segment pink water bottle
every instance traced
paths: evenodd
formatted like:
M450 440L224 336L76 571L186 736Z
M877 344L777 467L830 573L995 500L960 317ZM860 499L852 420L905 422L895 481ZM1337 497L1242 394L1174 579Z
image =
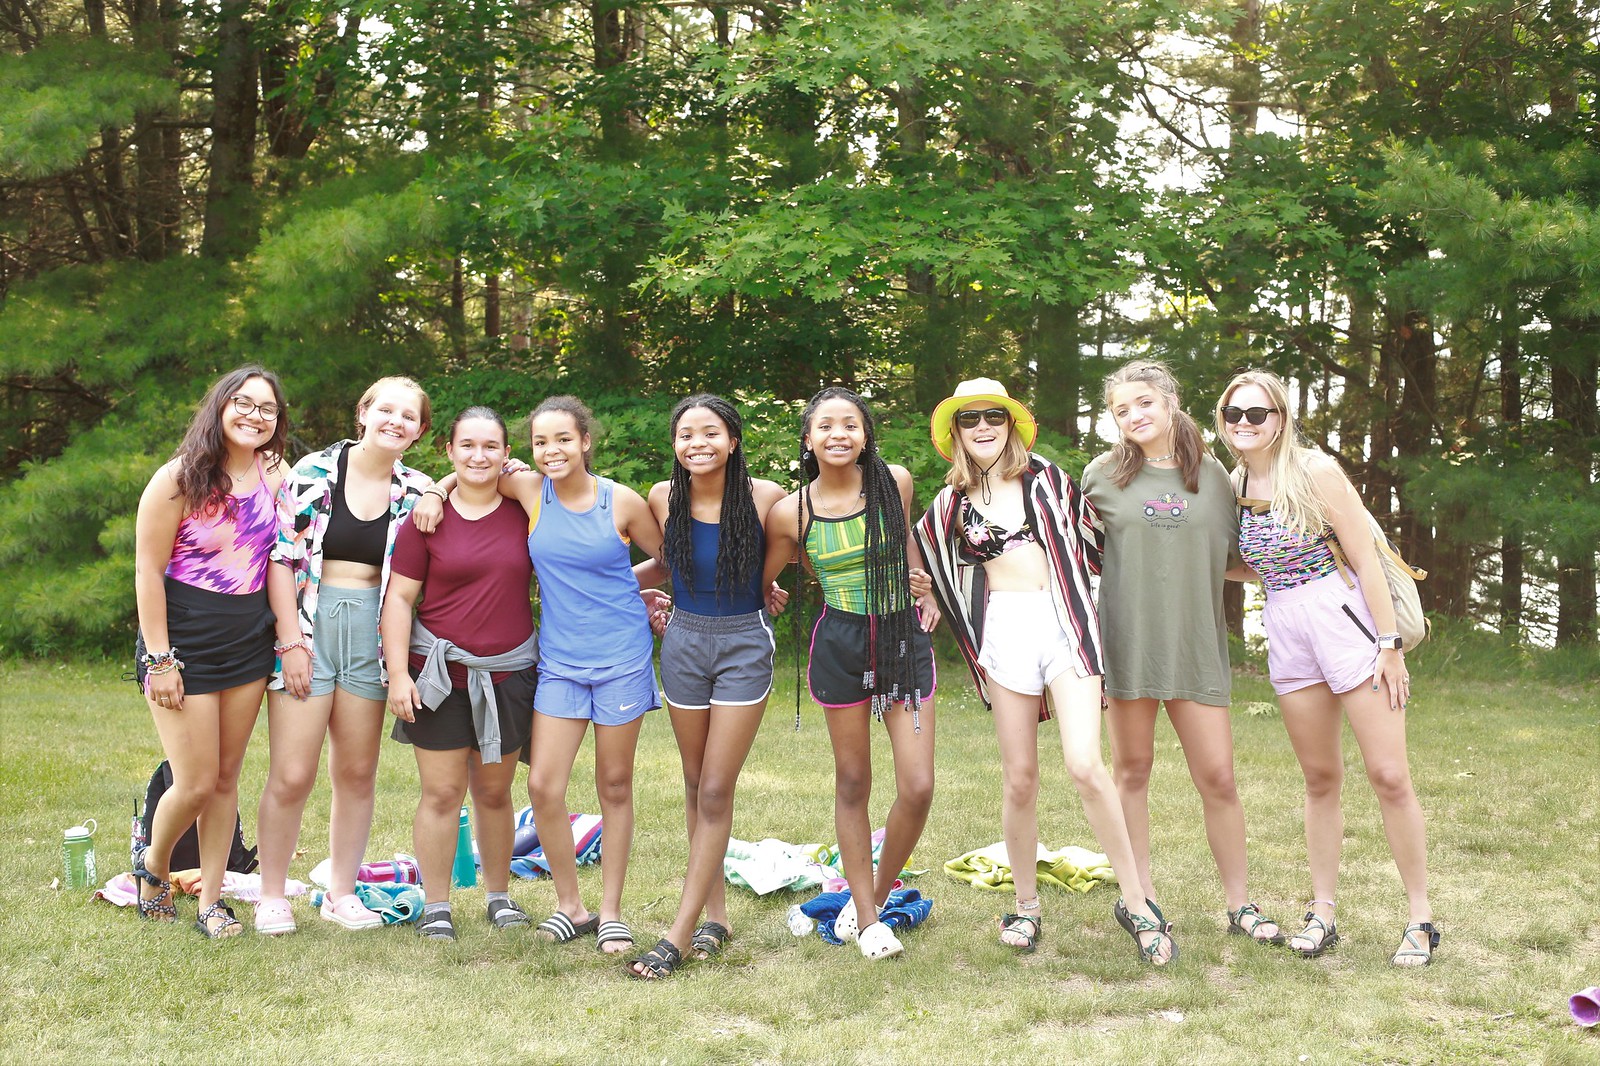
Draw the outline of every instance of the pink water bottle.
M363 863L358 869L356 878L358 882L416 884L420 882L420 869L414 857L397 853L392 860Z

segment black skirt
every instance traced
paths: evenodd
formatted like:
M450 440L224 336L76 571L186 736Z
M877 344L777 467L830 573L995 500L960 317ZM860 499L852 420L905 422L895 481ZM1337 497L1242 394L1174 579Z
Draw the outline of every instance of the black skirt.
M182 583L169 576L164 578L167 607L168 640L183 663L183 687L185 694L208 694L262 680L272 675L276 663L274 650L275 618L269 606L265 589L249 594L221 594ZM147 649L142 632L136 642L136 675L142 690L146 673L144 659Z

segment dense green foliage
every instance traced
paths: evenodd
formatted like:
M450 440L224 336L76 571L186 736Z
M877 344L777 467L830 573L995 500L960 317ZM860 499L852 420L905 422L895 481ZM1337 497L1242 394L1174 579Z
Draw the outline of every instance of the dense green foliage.
M1175 364L1201 422L1229 373L1265 365L1291 378L1314 441L1338 457L1412 560L1434 572L1423 591L1431 611L1540 644L1595 645L1600 316L1600 15L1573 0L1401 0L1352 15L1348 0L922 2L911 0L672 4L239 0L214 6L18 0L0 23L0 446L0 647L35 651L115 648L131 635L131 517L142 482L175 444L192 402L218 371L254 358L286 378L296 454L348 433L354 398L377 375L407 371L430 386L442 421L466 402L490 402L514 417L554 390L583 395L603 417L602 467L639 486L665 475L664 417L677 395L708 387L744 401L759 470L788 481L798 401L835 380L867 391L886 418L885 453L912 469L927 500L941 474L922 419L954 381L984 372L1030 401L1064 459L1099 451L1100 376L1125 357L1156 354ZM438 471L442 457L425 441L416 462Z

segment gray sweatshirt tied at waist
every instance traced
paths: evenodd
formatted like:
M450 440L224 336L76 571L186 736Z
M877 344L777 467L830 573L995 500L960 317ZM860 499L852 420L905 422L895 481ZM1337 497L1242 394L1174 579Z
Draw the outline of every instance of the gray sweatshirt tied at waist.
M468 694L479 753L483 763L498 763L501 758L501 736L497 703L491 679L492 672L511 673L536 665L538 661L537 629L520 645L508 651L488 656L477 656L430 632L419 620L413 619L410 652L426 657L415 683L424 706L437 708L454 688L446 666L452 661L467 668Z

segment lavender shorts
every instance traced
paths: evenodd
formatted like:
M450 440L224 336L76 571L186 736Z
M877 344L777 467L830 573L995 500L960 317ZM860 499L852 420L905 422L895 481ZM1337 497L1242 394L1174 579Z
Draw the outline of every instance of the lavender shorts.
M1279 696L1323 682L1337 695L1353 690L1372 677L1376 659L1376 628L1358 582L1349 588L1340 574L1334 573L1289 589L1268 591L1264 612L1268 643L1269 680Z

